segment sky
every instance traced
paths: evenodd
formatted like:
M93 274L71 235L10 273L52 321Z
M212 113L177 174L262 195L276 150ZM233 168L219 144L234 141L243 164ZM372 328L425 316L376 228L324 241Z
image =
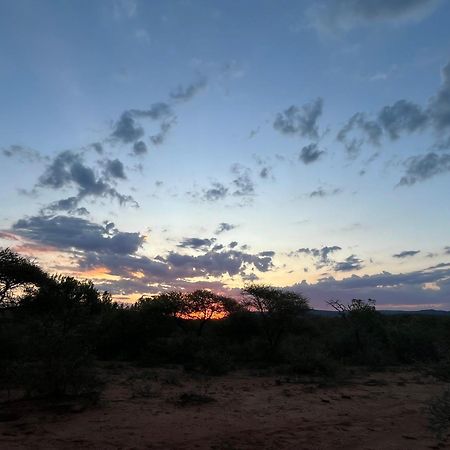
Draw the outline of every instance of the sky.
M450 2L443 0L326 0L314 1L260 0L232 1L199 0L0 0L0 244L33 259L51 272L92 279L99 289L110 291L116 300L131 302L142 296L168 290L208 289L235 296L245 284L255 282L287 288L309 297L312 307L326 309L328 300L375 299L380 309L450 309Z

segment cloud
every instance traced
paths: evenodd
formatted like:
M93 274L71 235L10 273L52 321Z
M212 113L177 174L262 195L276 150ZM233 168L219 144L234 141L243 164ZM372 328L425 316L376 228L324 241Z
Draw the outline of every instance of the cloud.
M206 78L202 78L186 86L180 85L170 93L170 97L175 100L180 101L187 101L191 99L200 91L206 87L207 83Z
M135 120L130 112L126 110L121 116L114 126L114 129L112 133L112 137L124 143L130 143L136 141L141 138L144 134L144 129L140 125L136 124Z
M275 256L275 252L273 251L264 251L257 254L260 256L269 257L273 257Z
M151 105L150 109L131 109L123 112L119 119L114 125L111 135L113 139L123 143L132 143L141 139L144 134L144 128L136 122L136 119L149 119L159 123L159 132L151 137L152 142L156 145L161 144L164 140L169 130L176 121L176 117L170 105L163 102L159 102Z
M229 231L230 231L236 228L236 225L235 225L228 223L223 222L221 223L220 223L216 231L215 232L216 235Z
M358 27L381 23L386 23L397 24L400 22L408 22L421 20L433 12L439 4L441 0L329 0L315 3L313 8L309 10L309 16L311 21L311 25L318 31L322 33L334 33L340 31L347 31L353 28Z
M271 175L272 168L268 166L261 168L260 172L259 173L260 178L264 179L268 179Z
M89 167L78 161L71 164L69 171L70 175L72 181L79 186L84 195L102 195L108 188L107 184L102 180L97 178L93 169Z
M139 278L126 278L127 273L124 273L124 277L118 280L113 281L106 279L101 280L96 280L95 285L100 292L106 290L114 295L117 301L129 302L128 296L132 294L144 295L157 294L175 289L181 290L188 292L198 289L207 289L223 295L232 295L234 290L239 294L238 289L230 289L224 286L223 282L210 280L189 280L177 279L172 281L170 285L165 283L159 283L154 277L146 276ZM161 264L164 269L167 267Z
M150 136L150 139L154 145L160 145L165 141L166 137L170 130L176 122L175 118L171 119L173 120L167 121L163 121L160 125L160 130L157 134Z
M313 304L323 308L325 302L332 299L340 299L344 301L349 301L354 298L372 298L376 300L379 307L400 308L419 306L423 308L436 307L450 309L450 272L449 263L438 268L434 267L406 273L393 274L385 271L379 274L358 276L354 274L341 280L337 280L332 277L324 278L313 284L303 281L288 288L302 293L311 299ZM429 288L430 284L434 288Z
M87 252L79 260L80 268L84 270L92 270L100 267L107 268L111 274L131 280L140 280L135 274L140 273L144 274L147 282L158 282L162 284L166 282L170 282L176 279L177 275L165 261L156 258L154 259L144 256L140 256L133 254L120 254L120 255L109 253ZM119 280L119 287L122 280Z
M136 155L142 155L147 153L148 149L146 144L142 141L136 141L133 146L133 153Z
M202 249L208 248L214 243L215 239L195 238L186 238L180 243L176 246L183 248Z
M332 264L332 261L329 256L338 251L343 249L339 246L335 245L333 246L325 246L321 248L308 248L306 247L300 248L292 252L290 252L288 256L294 257L299 256L303 254L313 257L316 261L316 268L320 268Z
M36 162L40 162L44 160L44 157L36 150L32 149L19 145L12 145L7 148L2 148L2 154L9 158L17 158L21 162L28 162L32 163Z
M90 145L98 154L102 154L104 150L103 147L103 145L99 142L95 142Z
M107 160L106 163L106 172L108 176L110 176L114 178L126 179L126 176L124 171L124 167L123 163L119 160L117 159L113 159L115 160Z
M79 207L80 198L75 196L74 196L58 200L51 203L43 208L42 207L41 213L56 213L60 211L65 211L70 214L84 215L88 215L89 211L84 207Z
M261 128L260 126L259 126L254 129L250 130L248 137L248 139L252 139L260 132Z
M358 258L354 255L351 255L344 260L345 261L340 262L336 262L333 267L335 271L348 272L348 271L359 270L363 268L362 262L364 262L362 260Z
M252 273L248 274L243 274L242 277L243 281L246 282L253 283L260 279L255 273Z
M449 150L450 148L450 136L446 137L448 138L439 139L435 142L431 148L434 150L440 150L438 151L445 150Z
M138 118L148 118L152 120L157 121L165 119L174 116L174 113L170 105L164 102L158 102L153 104L152 104L150 108L146 110L138 109L132 109L126 112L132 116Z
M258 176L263 179L266 180L270 178L274 179L273 174L272 176L273 167L270 163L269 158L265 158L260 156L256 154L253 154L252 157L255 161L257 166L256 168L259 172L258 171Z
M188 255L173 251L151 258L136 254L142 246L145 237L137 232L120 232L111 221L98 224L85 219L66 216L39 215L18 220L12 227L10 235L31 241L36 244L48 246L47 251L59 251L74 252L80 271L100 269L104 273L120 277L117 283L116 289L127 282L132 282L136 285L142 282L141 289L150 284L162 286L177 286L188 280L202 279L211 277L234 276L248 277L252 271L267 272L273 268L272 256L275 254L271 251L265 251L255 254L215 245L213 250L209 249L216 239L185 238L178 247L197 250L200 254Z
M450 62L442 69L442 83L436 95L430 98L426 107L421 106L403 99L382 107L374 119L369 119L364 113L358 112L351 117L337 133L336 139L344 144L350 157L356 157L366 143L375 146L380 146L381 139L385 136L392 140L396 140L403 134L409 134L432 127L437 133L437 142L431 146L431 150L447 150L450 146L450 137L444 134L450 129ZM433 158L438 157L431 152L422 157L424 163L433 164ZM401 184L413 184L415 179L406 177ZM419 160L408 161L414 166ZM447 171L446 167L438 172Z
M420 251L420 250L406 250L399 253L393 255L393 257L402 259L407 257L411 257L416 255L421 252Z
M203 190L201 194L189 192L190 195L195 198L200 198L207 201L217 201L222 200L230 196L241 198L247 200L255 194L255 186L251 176L251 170L247 167L237 164L233 164L231 167L231 172L234 176L231 182L227 185L220 182L212 182L211 187Z
M38 182L38 186L43 187L48 187L56 189L60 188L71 182L72 178L69 170L68 169L73 164L81 160L81 156L73 151L63 151L56 155L56 156L40 177Z
M49 245L61 250L77 250L118 255L133 254L141 247L144 241L144 236L138 233L121 232L115 228L114 223L108 222L103 225L96 224L85 219L66 216L57 216L41 215L18 220L12 227L13 231L18 235L31 240L42 244Z
M443 82L436 96L435 96L430 100L429 111L433 124L438 131L446 130L450 128L450 62L442 69L442 74Z
M359 270L363 268L363 261L354 255L350 255L342 261L337 262L332 259L332 255L337 252L343 249L339 246L336 245L332 246L325 246L321 248L300 248L288 254L288 256L295 257L302 255L307 255L312 257L315 261L316 270L325 267L329 267L338 272L344 272L348 271Z
M185 280L194 280L198 278L204 278L228 276L232 277L236 276L247 277L253 271L266 272L273 267L271 256L254 255L236 250L226 250L222 251L207 251L198 255L187 255L172 251L165 256L158 256L152 259L145 256L129 255L116 255L109 253L86 253L80 260L80 267L85 270L101 267L107 268L111 273L122 278L118 283L120 287L123 278L139 281L141 280L145 283L157 283L161 286L170 285L172 289ZM142 274L142 277L136 277L136 273Z
M187 255L171 252L165 259L168 263L177 269L188 269L190 276L220 276L227 274L231 276L237 275L244 271L250 265L262 272L266 272L272 268L272 258L269 256L254 255L236 250L227 250L219 252L209 251L201 255L195 256ZM194 275L190 272L194 269Z
M228 192L228 188L227 188L221 183L217 182L213 182L211 187L210 188L203 191L203 199L207 200L208 201L216 201L224 199L227 196Z
M404 186L410 186L418 182L424 181L439 174L445 173L450 171L450 154L446 153L438 154L434 152L429 152L424 155L416 156L410 158L405 161L406 170L404 175L400 180L399 185Z
M62 210L65 204L71 210L75 209L79 202L88 196L97 197L110 197L118 200L121 205L129 203L135 206L139 206L131 196L121 194L112 186L111 186L106 178L98 177L93 169L85 165L81 154L73 151L63 151L56 155L39 178L36 188L48 188L58 190L65 187L75 187L78 191L77 195L55 202L49 206L50 210ZM101 162L106 164L106 173L108 177L119 178L124 178L125 176L122 163L118 160L108 161Z
M422 110L420 106L405 100L399 100L391 106L385 106L380 112L378 116L378 122L384 129L392 140L398 139L402 131L409 133L422 129L427 125L428 117L425 111Z
M311 198L324 198L324 197L336 195L342 192L341 188L337 188L330 190L325 189L322 187L318 187L317 189L309 193L308 196Z
M294 105L291 106L281 113L278 113L273 124L274 128L283 134L296 134L313 139L318 139L318 120L322 113L323 107L323 102L322 98L318 98L310 103L305 104L300 108Z
M361 149L365 142L368 142L372 145L379 146L383 132L382 128L378 122L366 118L364 113L359 112L354 114L340 130L337 135L337 140L345 144L347 152L350 157L355 157L359 154Z
M236 175L236 176L232 182L234 188L233 195L242 197L243 196L250 196L254 195L255 189L254 184L251 178L250 169L249 169L238 164L234 164L231 168L231 172Z
M309 164L318 160L322 154L326 153L325 152L319 149L317 144L316 143L312 143L308 145L303 147L299 155L299 159L305 164Z

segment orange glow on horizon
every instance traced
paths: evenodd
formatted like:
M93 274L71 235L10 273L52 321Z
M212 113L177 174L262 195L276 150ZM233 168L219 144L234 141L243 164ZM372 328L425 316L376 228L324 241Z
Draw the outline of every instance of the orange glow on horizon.
M98 279L117 281L121 279L121 277L116 275L111 274L111 273L107 267L95 267L97 268L90 269L86 271L81 271L73 272L76 276L93 279L93 280Z

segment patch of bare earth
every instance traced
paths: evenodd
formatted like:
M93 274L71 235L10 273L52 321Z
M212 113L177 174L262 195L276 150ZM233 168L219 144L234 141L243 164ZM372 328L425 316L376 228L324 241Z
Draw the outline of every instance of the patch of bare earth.
M219 450L272 449L413 449L438 448L434 436L427 428L426 416L423 410L430 398L440 393L445 385L415 372L393 373L379 373L354 377L350 382L333 386L322 386L276 376L260 376L238 373L216 378L188 375L177 369L136 369L124 365L104 369L103 376L108 381L97 406L89 406L89 400L61 403L54 405L19 400L1 404L0 419L0 448L9 450L26 448L43 449L212 449Z

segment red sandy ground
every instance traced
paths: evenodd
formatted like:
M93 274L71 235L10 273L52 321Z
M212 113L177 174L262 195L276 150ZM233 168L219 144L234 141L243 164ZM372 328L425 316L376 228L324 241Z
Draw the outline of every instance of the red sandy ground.
M416 372L389 372L366 374L353 377L350 382L329 386L307 384L280 376L259 376L241 372L215 378L207 378L185 374L179 369L137 369L126 366L112 366L102 371L107 383L98 405L84 408L82 403L62 403L51 407L22 400L0 404L0 450L28 449L209 449L214 450L279 449L411 449L444 448L427 428L427 419L424 408L429 400L443 391L446 385ZM179 404L182 393L194 393L211 397L214 401L202 404Z

